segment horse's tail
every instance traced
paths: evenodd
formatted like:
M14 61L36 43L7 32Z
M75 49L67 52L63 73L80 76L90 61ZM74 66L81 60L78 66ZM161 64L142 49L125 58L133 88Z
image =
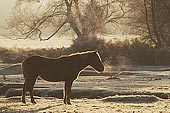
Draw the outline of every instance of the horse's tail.
M22 73L24 78L26 78L26 74L24 70L22 68Z
M21 65L23 77L26 78L26 71L24 67L25 67L24 64L24 60Z

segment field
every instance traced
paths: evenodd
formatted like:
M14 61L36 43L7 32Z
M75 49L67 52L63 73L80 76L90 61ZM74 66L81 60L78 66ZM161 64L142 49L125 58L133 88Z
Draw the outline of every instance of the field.
M49 113L63 113L61 112L70 113L166 113L170 112L170 101L169 97L170 91L170 72L168 66L127 66L123 72L115 78L110 78L110 73L96 74L88 73L83 76L79 76L79 78L73 83L72 92L72 100L71 98L72 105L67 105L63 104L62 96L63 94L63 82L58 82L54 83L45 81L41 79L37 79L34 92L35 94L37 104L31 104L29 95L26 98L26 104L21 103L21 96L22 86L24 79L21 74L11 75L5 75L6 79L2 76L0 76L0 82L1 80L0 89L0 112L5 112L10 113L21 112L28 113L32 112ZM113 74L118 71L113 71ZM8 73L11 71L9 68Z

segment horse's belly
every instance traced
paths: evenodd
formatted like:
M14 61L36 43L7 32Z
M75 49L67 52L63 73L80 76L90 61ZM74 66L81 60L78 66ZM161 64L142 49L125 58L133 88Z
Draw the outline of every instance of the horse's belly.
M52 78L54 79L46 78L41 77L42 79L50 82L56 82L61 81L65 81L65 80L61 78L62 79L56 79Z
M64 81L65 79L65 77L60 75L56 75L46 74L48 75L44 74L39 75L41 78L47 81L54 82L60 81Z

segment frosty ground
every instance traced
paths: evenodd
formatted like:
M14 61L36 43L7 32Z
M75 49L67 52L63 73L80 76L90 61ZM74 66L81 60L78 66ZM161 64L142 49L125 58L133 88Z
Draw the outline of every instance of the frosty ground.
M150 68L145 66L144 68L134 68L137 70L129 69L125 71L115 79L110 79L110 75L105 74L96 76L81 76L73 83L72 92L72 100L71 98L72 105L67 105L63 104L62 96L62 92L64 83L62 82L49 82L39 79L36 81L35 90L36 100L37 104L32 104L28 95L27 98L27 104L23 104L21 101L21 96L22 86L24 79L21 74L15 75L10 75L6 76L6 80L4 80L3 76L0 76L1 85L0 86L0 94L1 92L0 101L0 112L48 112L46 113L54 112L63 113L61 112L72 113L132 113L136 113L134 112L143 113L166 113L170 112L170 104L169 106L170 101L169 97L170 91L170 71L168 71L167 67L154 67Z

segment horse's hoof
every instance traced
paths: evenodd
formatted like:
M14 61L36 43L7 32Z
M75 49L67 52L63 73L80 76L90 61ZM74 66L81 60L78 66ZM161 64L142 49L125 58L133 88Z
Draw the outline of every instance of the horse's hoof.
M26 104L26 101L24 100L22 100L22 103Z
M71 102L67 102L68 105L72 105Z
M33 100L33 101L30 102L34 104L35 104L37 103Z
M22 101L22 103L26 104L27 103Z
M66 104L68 103L64 101L64 104Z
M67 104L67 102L65 98L63 102L65 103L63 104Z
M71 102L63 101L65 105L66 104L71 105Z

